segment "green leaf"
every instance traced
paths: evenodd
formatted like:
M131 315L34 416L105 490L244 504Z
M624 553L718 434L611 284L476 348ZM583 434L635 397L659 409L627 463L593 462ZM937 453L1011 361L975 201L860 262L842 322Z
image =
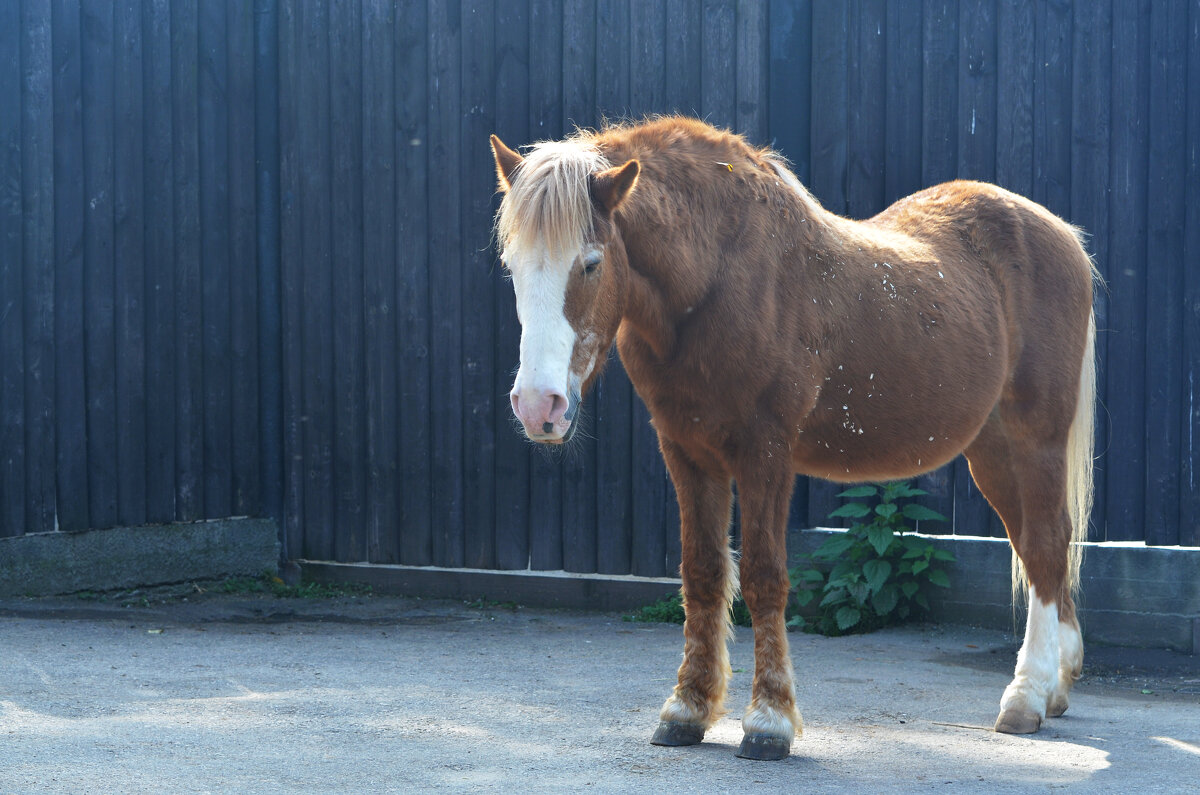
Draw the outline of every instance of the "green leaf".
M912 569L912 573L915 575L928 568L929 564L926 560L919 560L914 563Z
M867 533L869 542L879 556L883 556L894 541L895 537L891 528L885 526L881 527L873 526L868 528Z
M932 555L933 558L940 561L952 562L956 560L955 555L947 550L937 549L935 548Z
M919 587L918 583L910 581L902 584L900 587L906 598L911 599L916 592L918 591Z
M825 596L820 603L820 607L826 607L841 602L847 601L848 595L844 588L837 588L827 592Z
M896 505L891 503L883 503L875 507L875 513L885 519L892 516L898 510Z
M904 516L909 519L915 521L938 521L943 522L948 521L946 517L936 511L917 504L906 504L902 510Z
M950 582L945 572L938 569L930 569L927 576L929 581L930 582L935 585L946 588L950 587Z
M804 628L807 623L806 619L802 616L797 615L792 617L786 623L787 628Z
M928 545L926 543L912 539L908 539L903 543L907 543L908 548L902 558L907 560L919 558L925 556L925 551Z
M853 545L855 539L843 533L829 537L818 549L813 552L813 557L821 559L832 559L840 557L843 553Z
M843 505L829 514L829 518L847 518L856 519L864 517L870 513L870 509L864 503L848 503Z
M879 493L876 487L869 485L861 485L846 490L838 494L837 497L848 498L857 498L872 497Z
M871 602L872 606L878 615L885 616L892 612L896 607L898 603L898 593L895 586L889 585L873 596Z
M924 609L929 610L929 605L928 600L923 592L917 592L914 597L914 601Z
M851 584L847 586L847 590L855 603L860 604L865 604L870 593L869 586L864 582Z
M812 599L815 598L817 592L814 590L799 590L795 592L795 596L797 604L802 607L806 606L811 603Z
M817 583L824 581L824 574L819 570L814 568L804 569L795 568L789 572L789 576L794 586L800 583Z
M890 563L885 560L871 560L863 564L863 572L869 587L872 592L879 592L892 572L892 567Z
M835 617L836 622L839 630L845 631L859 622L861 617L861 612L857 609L850 607L843 607L838 610Z

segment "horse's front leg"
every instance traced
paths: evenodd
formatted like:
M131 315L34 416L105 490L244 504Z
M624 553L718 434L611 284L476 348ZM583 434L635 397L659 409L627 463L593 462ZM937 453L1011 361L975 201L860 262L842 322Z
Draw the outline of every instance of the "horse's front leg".
M793 674L786 631L785 612L790 586L787 570L786 527L794 476L790 469L761 462L739 473L738 485L742 516L741 589L752 618L755 641L755 670L751 702L742 720L744 737L737 756L760 760L777 760L788 756L793 738L802 731L802 719L796 707Z
M660 723L651 741L655 745L678 746L700 743L706 730L724 713L724 699L731 674L727 643L730 634L729 607L738 585L728 539L732 505L731 478L716 465L700 466L683 450L665 438L660 438L663 455L676 490L681 516L682 563L681 572L686 620L684 627L685 644L683 661L678 672L678 683L660 711Z

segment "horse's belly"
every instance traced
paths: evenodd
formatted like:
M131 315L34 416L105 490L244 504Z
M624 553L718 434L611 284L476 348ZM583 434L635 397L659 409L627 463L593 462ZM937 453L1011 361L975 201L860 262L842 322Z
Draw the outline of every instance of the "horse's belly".
M1001 371L975 373L976 377L921 384L919 376L905 381L869 375L855 381L857 386L838 385L824 390L813 410L798 427L793 442L793 461L799 473L838 481L853 482L907 478L936 469L960 454L976 437L997 402L1003 383ZM887 388L884 383L905 384L906 388Z

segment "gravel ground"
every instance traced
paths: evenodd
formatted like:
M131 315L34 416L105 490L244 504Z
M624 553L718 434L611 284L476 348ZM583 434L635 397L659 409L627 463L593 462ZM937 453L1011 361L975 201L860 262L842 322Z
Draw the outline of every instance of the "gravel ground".
M1047 788L1094 792L1194 792L1200 777L1200 660L1190 656L1093 647L1069 712L1032 737L1001 736L989 730L1013 664L1016 644L1009 633L956 627L916 626L836 639L794 633L790 638L806 732L783 763L748 762L734 757L753 670L751 632L740 629L732 650L731 710L697 747L670 749L648 745L660 705L673 684L682 646L679 626L628 623L617 616L375 597L308 600L224 595L176 589L102 600L0 600L0 792L404 792L418 790L492 792L503 787L525 792L636 792L917 791L944 789L1013 793Z

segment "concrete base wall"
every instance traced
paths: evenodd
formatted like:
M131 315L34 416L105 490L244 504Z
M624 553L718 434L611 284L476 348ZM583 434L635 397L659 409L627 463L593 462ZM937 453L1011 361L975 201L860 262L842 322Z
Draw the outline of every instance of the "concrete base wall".
M1165 648L1200 655L1200 548L1148 547L1139 543L1086 543L1077 606L1085 641L1114 645ZM930 601L934 620L999 628L1023 627L1024 604L1014 610L1011 591L1011 548L1005 539L923 536L939 547L954 553L956 561L945 566L951 585L949 589L935 588ZM788 542L793 557L813 550L835 530L793 531Z
M92 590L99 591L241 575L251 575L278 568L280 550L276 522L268 519L231 519L193 523L116 528L75 532L44 533L0 539L0 596L41 596Z

